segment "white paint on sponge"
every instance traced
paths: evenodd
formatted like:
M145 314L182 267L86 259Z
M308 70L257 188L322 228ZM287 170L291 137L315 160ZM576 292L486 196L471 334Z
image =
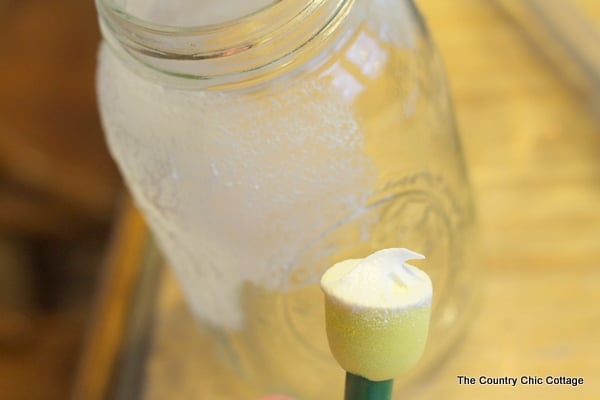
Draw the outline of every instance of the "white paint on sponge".
M378 251L363 259L349 259L336 264L325 272L321 280L321 285L325 293L353 307L386 308L394 309L411 307L431 304L432 294L432 286L431 281L427 274L419 269L406 263L409 259L425 259L423 255L404 248L391 248Z
M381 250L363 259L351 259L336 264L325 272L321 280L321 286L325 294L325 305L327 336L332 353L340 365L347 371L374 381L388 380L412 368L419 360L425 347L429 324L432 295L432 283L426 273L417 268L406 263L408 259L422 259L424 256L403 248Z

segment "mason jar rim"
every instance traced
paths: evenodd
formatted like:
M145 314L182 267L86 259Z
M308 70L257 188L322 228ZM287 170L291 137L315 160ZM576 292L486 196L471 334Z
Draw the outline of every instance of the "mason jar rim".
M151 75L155 72L178 79L201 81L200 87L211 81L210 85L231 82L244 78L255 78L268 67L284 67L294 63L294 54L301 50L305 51L318 35L329 36L342 21L356 0L278 0L247 15L218 24L191 26L175 26L154 23L135 16L127 12L113 0L96 0L101 30L104 38L113 50L149 68Z
M96 0L97 9L101 11L113 13L115 17L129 22L141 28L158 33L181 35L182 34L199 34L208 32L245 22L249 19L261 15L279 4L284 2L284 0L276 0L247 14L217 23L203 24L176 25L155 22L140 17L126 10L114 0ZM306 3L316 2L320 0L307 0Z
M113 0L96 0L97 8L101 22L107 25L111 32L120 36L124 34L126 41L119 37L119 42L137 47L145 47L145 54L153 54L162 58L169 54L179 59L202 59L225 55L247 47L239 43L260 42L271 33L285 26L309 16L329 2L334 4L336 9L340 4L349 2L353 0L310 0L292 1L276 0L272 3L240 17L213 24L187 25L172 25L153 22L139 17L127 11ZM235 28L242 27L251 23L255 31L240 29L240 36L228 34L230 49L221 48L208 50L201 56L198 48L194 46L192 50L181 46L164 46L161 39L167 39L172 40L208 37ZM296 3L294 7L290 7L291 3ZM128 31L135 31L130 36ZM274 19L279 23L273 24Z

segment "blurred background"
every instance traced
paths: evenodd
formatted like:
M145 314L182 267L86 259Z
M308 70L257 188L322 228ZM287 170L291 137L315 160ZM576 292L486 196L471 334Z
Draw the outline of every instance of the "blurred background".
M122 189L120 178L104 144L95 101L94 75L96 52L99 37L93 0L0 0L0 160L0 398L13 400L28 399L67 399L75 371L93 296L95 292L119 193Z
M0 237L0 399L68 399L78 369L83 343L95 314L93 304L108 262L109 244L125 190L104 144L95 101L94 74L99 34L93 0L0 0ZM558 271L569 267L584 278L600 266L600 131L598 127L600 71L598 31L600 24L600 0L566 0L418 0L447 67L467 159L480 212L482 248L487 266L500 272L496 279L509 279L506 266L531 265Z

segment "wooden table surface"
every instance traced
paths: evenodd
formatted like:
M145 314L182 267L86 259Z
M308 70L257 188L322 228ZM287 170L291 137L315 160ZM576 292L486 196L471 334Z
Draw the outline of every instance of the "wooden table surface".
M420 6L446 63L465 152L478 207L481 236L481 267L484 272L480 304L466 336L446 360L406 397L413 399L600 399L600 125L591 102L594 93L550 41L543 47L544 35L524 30L522 23L529 20L516 1L446 0L420 0ZM146 349L146 362L136 396L146 399L204 399L197 390L204 370L192 359L198 354L187 345L196 339L192 319L168 270L164 270L158 290L151 340ZM106 398L107 369L117 367L116 356L101 369L94 366L92 349L100 347L99 339L91 342L76 397L85 399ZM476 377L566 376L584 378L584 385L467 385L458 383L457 375ZM600 15L594 1L578 1L594 18ZM106 285L115 285L123 271L114 269ZM126 317L122 314L116 323L124 333ZM90 377L102 375L93 390ZM107 308L110 303L106 295L103 303ZM252 398L245 392L239 399ZM103 332L97 322L96 332Z

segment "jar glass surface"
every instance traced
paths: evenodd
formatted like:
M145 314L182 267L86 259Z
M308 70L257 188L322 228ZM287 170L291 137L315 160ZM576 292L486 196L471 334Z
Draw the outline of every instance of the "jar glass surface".
M290 15L290 22L313 4L312 14L292 32L284 23L259 34L262 12L271 12L269 7L244 18L241 23L224 23L185 37L186 46L176 46L177 38L136 42L144 33L144 25L125 17L127 24L111 19L115 13L133 10L98 1L105 41L100 50L98 82L101 115L109 147L133 195L175 273L199 325L210 331L215 346L223 346L229 356L223 358L256 393L281 392L303 400L334 398L342 393L343 375L330 354L325 333L323 298L317 283L327 267L346 258L360 258L385 247L406 247L424 254L428 259L414 263L429 273L435 286L432 319L426 353L417 370L397 383L396 393L430 369L454 343L468 318L473 298L473 214L469 189L442 66L421 19L410 0L308 1L280 2L270 8L299 6ZM223 52L207 59L181 49L195 43L191 38L199 39L196 46L238 50L237 54ZM242 38L248 28L246 46L224 46L219 40L235 29ZM172 14L171 33L180 16L191 11L172 6L157 23L165 24ZM180 52L171 54L158 46L172 46ZM221 391L210 398L231 398ZM252 57L241 54L249 49L255 52ZM287 31L291 39L278 42ZM297 40L291 51L284 46Z

